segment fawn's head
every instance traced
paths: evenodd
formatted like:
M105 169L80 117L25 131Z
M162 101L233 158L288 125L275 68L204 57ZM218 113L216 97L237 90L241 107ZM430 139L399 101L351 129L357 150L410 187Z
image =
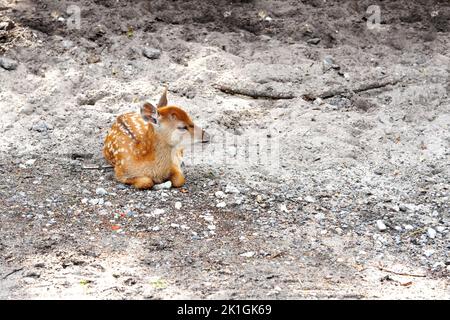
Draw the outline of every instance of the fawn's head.
M187 113L177 106L169 106L167 103L167 87L161 97L156 107L147 101L141 108L141 117L150 125L154 125L159 134L163 136L172 147L183 143L194 143L198 142L207 143L210 139L205 130L195 125Z

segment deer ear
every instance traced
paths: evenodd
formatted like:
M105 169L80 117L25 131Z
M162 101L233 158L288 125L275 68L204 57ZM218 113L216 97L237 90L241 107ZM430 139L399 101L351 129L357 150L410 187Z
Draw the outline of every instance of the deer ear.
M167 106L168 103L167 98L167 87L166 85L163 93L157 105L158 108L162 107Z
M151 104L152 103L147 102L141 107L140 114L141 112L141 117L145 120L143 121L149 122L156 125L159 123L158 118L159 118L159 114L156 107Z

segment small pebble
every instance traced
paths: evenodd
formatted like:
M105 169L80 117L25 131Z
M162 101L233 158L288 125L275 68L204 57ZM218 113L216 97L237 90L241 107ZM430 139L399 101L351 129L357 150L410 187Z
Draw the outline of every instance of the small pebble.
M309 44L314 44L314 45L318 44L321 40L320 38L311 38L313 39L308 39L307 42Z
M206 215L202 217L206 220L206 221L211 222L214 220L214 217L210 215Z
M444 232L446 228L442 226L438 226L437 228L436 226L436 231L440 233L443 233Z
M436 230L435 230L432 228L428 228L427 233L427 234L430 239L434 239L436 236Z
M152 214L155 216L157 216L162 214L166 211L163 209L158 209L160 208L156 209L155 209Z
M17 68L18 64L18 62L14 60L8 58L2 57L0 57L0 67L2 67L4 69L9 71L14 70Z
M322 98L321 100L320 96L318 99L317 97L314 101L314 104L317 105L322 105L324 102Z
M28 165L33 165L35 163L36 159L30 159L26 161L25 164Z
M240 256L249 258L254 256L255 254L255 252L251 251L249 252L247 252L240 254Z
M387 228L385 224L382 220L377 220L376 223L376 225L379 231L385 231Z
M218 208L224 208L226 205L226 203L224 202L220 202L215 206Z
M215 191L215 196L218 198L222 199L226 197L226 194L222 191L217 191L216 193Z
M339 69L339 66L335 63L334 59L330 56L326 56L322 62L323 64L323 71L326 71L332 68L335 69Z
M148 58L149 59L158 59L161 55L161 51L159 49L151 48L145 47L142 52L144 56Z
M153 188L153 190L157 190L155 191L166 189L170 189L172 186L172 184L170 180L168 181L167 181L163 183L154 185Z
M43 121L38 121L31 126L31 130L39 132L45 132L49 130L53 130L53 126Z
M98 199L94 198L94 199L89 200L89 204L94 205L100 204L99 203L100 199Z
M175 203L175 209L179 210L180 208L181 210L182 204L182 203L178 201L176 202Z
M238 189L235 187L229 184L228 184L225 189L225 193L236 193L236 194L240 193L239 189Z
M102 195L100 196L105 195L108 193L104 188L103 188L100 187L96 189L96 194L98 195Z
M429 257L435 253L435 250L431 249L428 249L424 251L424 255L427 257Z

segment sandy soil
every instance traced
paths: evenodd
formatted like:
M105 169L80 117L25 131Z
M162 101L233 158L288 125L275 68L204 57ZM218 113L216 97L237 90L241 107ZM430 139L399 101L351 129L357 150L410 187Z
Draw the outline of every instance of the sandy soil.
M450 5L448 1L382 1L380 26L369 29L371 1L219 1L32 1L0 0L0 59L13 59L17 67L0 60L0 293L0 299L46 298L121 299L225 298L320 299L450 298L449 280L450 272L450 127ZM156 102L164 84L169 84L169 101L181 106L214 136L211 144L189 151L185 160L187 183L183 189L138 191L115 182L111 169L87 169L106 164L101 155L103 138L117 115L137 109L144 99ZM68 6L75 3L81 10L80 29L68 29Z

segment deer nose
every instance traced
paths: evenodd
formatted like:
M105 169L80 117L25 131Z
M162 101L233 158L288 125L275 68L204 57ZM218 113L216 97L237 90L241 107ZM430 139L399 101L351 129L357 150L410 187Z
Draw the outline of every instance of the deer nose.
M209 143L210 141L210 136L203 128L202 130L202 143Z

